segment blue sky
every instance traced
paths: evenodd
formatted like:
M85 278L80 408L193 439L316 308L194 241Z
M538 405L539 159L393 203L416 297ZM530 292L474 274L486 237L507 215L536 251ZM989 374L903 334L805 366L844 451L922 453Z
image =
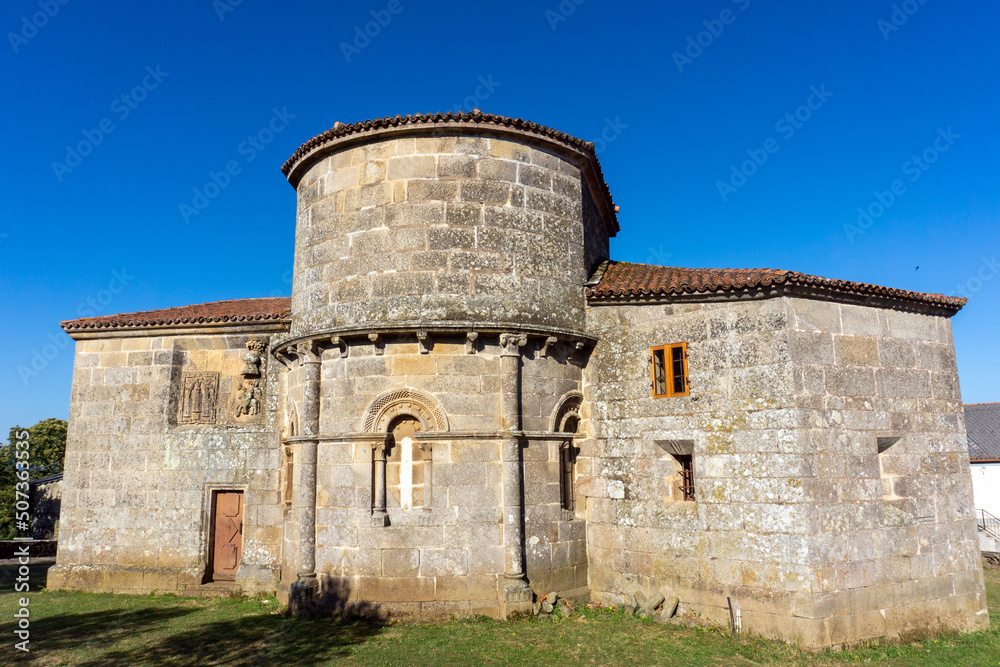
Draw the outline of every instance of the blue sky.
M58 326L59 320L236 298L290 294L295 197L278 168L300 144L334 124L388 115L472 108L523 117L598 143L602 166L620 212L622 231L611 245L615 259L696 267L767 267L972 298L953 323L964 401L999 401L1000 256L1000 142L997 32L1000 9L995 3L929 0L811 3L734 0L653 3L588 0L489 3L407 0L360 2L221 0L134 3L9 0L0 13L4 159L0 167L5 205L0 216L0 387L0 429L68 414L73 344ZM230 162L235 172L210 200L194 200ZM195 216L181 206L205 205Z

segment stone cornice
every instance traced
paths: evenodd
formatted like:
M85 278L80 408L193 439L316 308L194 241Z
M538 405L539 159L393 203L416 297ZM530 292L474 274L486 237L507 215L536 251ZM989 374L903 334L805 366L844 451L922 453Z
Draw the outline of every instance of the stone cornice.
M553 327L496 322L405 321L401 322L379 322L335 327L279 340L272 343L272 353L278 358L296 356L296 347L301 343L313 343L320 347L339 348L342 356L346 356L348 348L347 341L359 340L377 347L383 343L385 336L412 334L421 347L421 351L426 353L426 346L437 334L450 336L466 334L468 340L476 340L480 334L500 335L505 334L518 334L529 337L542 339L543 344L551 338L574 343L578 348L590 346L597 342L597 337L583 332Z
M282 439L283 443L287 445L297 444L302 442L379 444L384 441L387 435L385 432L351 432L353 433L319 435L313 436L298 436ZM501 440L510 434L499 430L489 431L432 431L414 434L415 441L442 442L457 440ZM578 433L562 433L538 431L521 431L514 433L515 437L531 440L555 440L562 441L585 438L586 435Z

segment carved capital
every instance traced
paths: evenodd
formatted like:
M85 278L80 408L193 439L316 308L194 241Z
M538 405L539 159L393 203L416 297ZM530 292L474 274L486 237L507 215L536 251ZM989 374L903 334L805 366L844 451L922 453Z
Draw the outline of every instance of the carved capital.
M500 335L500 346L503 348L500 356L521 356L520 347L527 345L527 335L518 333L504 333Z

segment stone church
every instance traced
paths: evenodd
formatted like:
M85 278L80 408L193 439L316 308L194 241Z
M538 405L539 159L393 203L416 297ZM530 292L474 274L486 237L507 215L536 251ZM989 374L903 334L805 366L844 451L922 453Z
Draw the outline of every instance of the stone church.
M50 588L135 593L274 592L294 605L325 598L372 604L401 616L530 614L533 598L549 592L608 605L660 590L678 596L683 615L723 624L738 610L743 630L815 647L877 638L988 626L960 392L950 322L965 300L777 270L687 269L612 261L608 247L620 224L593 145L545 126L476 112L399 116L336 126L302 145L282 168L297 195L293 296L237 300L62 322L76 343L58 561L48 574Z

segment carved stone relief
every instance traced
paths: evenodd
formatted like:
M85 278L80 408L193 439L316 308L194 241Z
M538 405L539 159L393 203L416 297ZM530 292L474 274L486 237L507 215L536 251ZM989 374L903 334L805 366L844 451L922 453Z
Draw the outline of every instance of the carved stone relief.
M219 373L190 373L182 375L182 389L179 404L178 424L216 424L216 419Z
M266 348L265 344L257 340L249 340L246 345L248 352L244 357L246 365L240 374L245 377L261 377L261 370L262 356Z
M233 379L233 389L230 413L230 423L245 423L253 421L262 413L264 405L265 384L264 373L264 354L266 350L266 343L253 339L246 342L247 352L244 358L246 364L239 376Z

